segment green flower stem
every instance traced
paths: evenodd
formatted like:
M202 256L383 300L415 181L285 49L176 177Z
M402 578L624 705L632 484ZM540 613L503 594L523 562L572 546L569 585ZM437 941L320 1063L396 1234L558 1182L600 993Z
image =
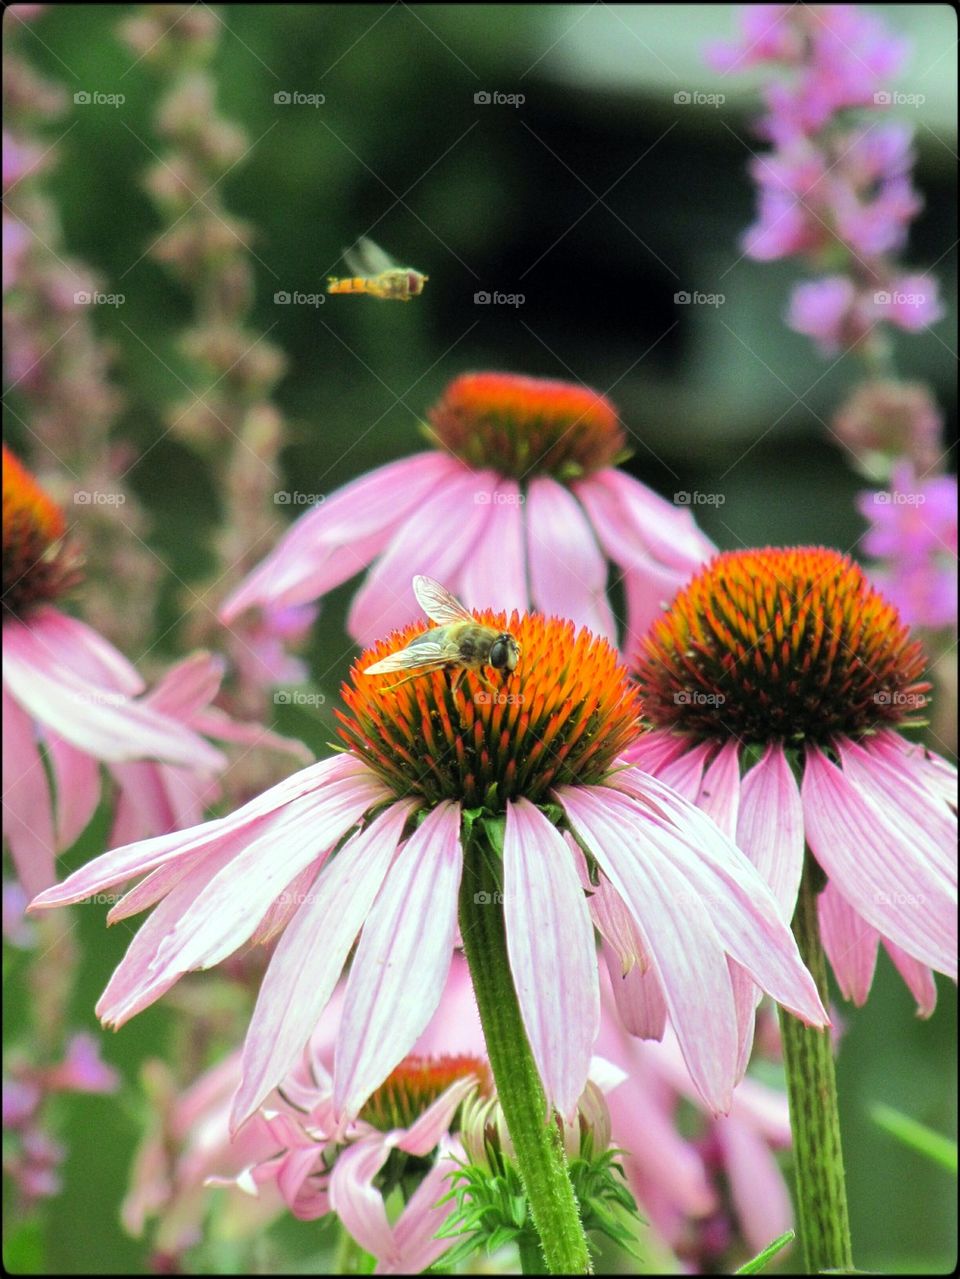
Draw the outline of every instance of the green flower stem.
M460 925L497 1092L516 1155L516 1161L542 1248L542 1257L530 1246L520 1247L524 1273L589 1274L593 1270L557 1124L553 1123L524 1027L509 964L499 882L485 848L474 837L466 851L460 898Z
M796 1174L798 1229L808 1273L853 1270L853 1265L840 1130L834 1059L830 1032L807 1026L780 1008L780 1016ZM822 873L808 851L792 928L802 957L814 979L825 1007L828 997L826 962L819 931L816 899L824 883Z

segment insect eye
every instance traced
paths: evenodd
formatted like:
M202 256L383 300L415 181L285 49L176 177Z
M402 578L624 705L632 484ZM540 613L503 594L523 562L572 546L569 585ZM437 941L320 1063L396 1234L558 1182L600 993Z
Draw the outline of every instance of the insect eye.
M507 647L502 637L494 641L491 647L489 661L490 665L496 669L502 668L506 665L508 658Z

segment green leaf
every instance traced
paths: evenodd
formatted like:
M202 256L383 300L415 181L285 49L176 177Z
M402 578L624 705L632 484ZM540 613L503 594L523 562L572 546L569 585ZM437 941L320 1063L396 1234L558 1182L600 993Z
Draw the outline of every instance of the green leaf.
M795 1239L795 1232L791 1229L774 1240L753 1258L737 1269L734 1273L739 1274L751 1274L761 1272L773 1257Z
M956 1175L958 1170L957 1143L893 1108L878 1102L871 1109L871 1116L874 1122L903 1144Z

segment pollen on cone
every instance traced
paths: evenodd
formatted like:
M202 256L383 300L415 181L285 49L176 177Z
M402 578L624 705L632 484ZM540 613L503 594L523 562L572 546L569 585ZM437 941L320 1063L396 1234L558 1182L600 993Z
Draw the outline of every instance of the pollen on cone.
M745 742L827 740L839 733L854 736L886 725L903 724L924 707L929 684L921 682L925 663L921 644L912 640L896 609L872 585L850 557L826 548L800 546L721 553L684 588L644 641L636 666L647 721L655 727L680 730L706 738L736 737Z
M60 596L79 579L79 558L65 541L66 523L62 510L39 485L35 478L3 444L3 605L5 612L21 616L35 606Z
M507 800L522 797L538 802L556 785L598 783L639 729L640 701L614 648L584 628L577 632L571 622L543 616L477 612L479 622L514 635L522 649L517 669L505 678L488 669L490 687L474 672L465 670L456 689L452 670L425 672L397 687L398 674L366 675L363 668L404 647L426 628L416 624L397 632L362 655L341 692L349 714L338 713L340 735L399 795L420 794L432 803L445 798L502 812Z
M521 478L534 474L549 474L560 480L572 480L613 464L625 455L626 437L615 408L605 396L586 387L562 381L491 372L463 374L452 382L429 414L432 437L452 453L476 468L490 467L504 475Z

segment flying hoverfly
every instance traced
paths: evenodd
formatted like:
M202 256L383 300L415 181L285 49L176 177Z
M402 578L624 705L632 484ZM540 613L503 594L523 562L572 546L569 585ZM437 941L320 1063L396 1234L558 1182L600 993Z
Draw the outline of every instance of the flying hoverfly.
M413 578L413 589L420 606L436 626L418 635L404 648L365 668L363 674L384 674L396 671L414 671L396 684L388 687L395 688L422 674L443 669L456 671L451 688L457 687L465 670L473 670L488 687L495 687L482 671L487 666L508 675L515 670L521 653L520 645L513 635L482 624L440 584L427 576L418 575Z
M362 237L354 249L345 251L344 258L353 276L344 278L328 277L328 294L346 293L365 294L381 299L409 301L412 297L421 293L428 276L410 267L400 266L372 241Z

